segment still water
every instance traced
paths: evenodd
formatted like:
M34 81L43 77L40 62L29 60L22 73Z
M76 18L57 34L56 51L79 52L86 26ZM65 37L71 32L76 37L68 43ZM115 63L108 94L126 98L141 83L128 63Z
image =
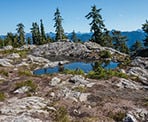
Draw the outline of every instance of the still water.
M64 65L64 69L68 69L73 70L80 69L84 71L86 73L90 72L92 69L92 64L94 63L90 62L92 63L78 62L71 62L73 63L65 64ZM38 75L45 74L49 74L58 73L59 71L59 67L58 66L51 68L52 67L40 69L34 71L33 74ZM102 66L104 66L105 69L115 69L118 65L120 63L115 62L111 62L105 66L104 65L103 63Z

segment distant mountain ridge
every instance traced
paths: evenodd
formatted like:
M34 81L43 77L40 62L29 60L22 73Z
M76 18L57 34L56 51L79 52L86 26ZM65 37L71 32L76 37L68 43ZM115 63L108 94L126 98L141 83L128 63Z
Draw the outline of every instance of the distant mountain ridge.
M128 41L127 43L128 47L132 47L130 46L133 45L137 40L142 42L143 43L144 38L145 40L145 34L142 30L138 29L140 30L134 31L121 32L122 35L127 37ZM92 34L91 32L85 33L81 33L80 32L76 33L76 34L78 38L79 39L84 42L89 40L91 38ZM52 38L56 37L55 36L55 33L51 32L46 34L48 35ZM70 40L72 33L66 33L66 34ZM31 33L26 33L26 38L29 37L31 37ZM5 35L1 35L0 37L3 38L5 38Z

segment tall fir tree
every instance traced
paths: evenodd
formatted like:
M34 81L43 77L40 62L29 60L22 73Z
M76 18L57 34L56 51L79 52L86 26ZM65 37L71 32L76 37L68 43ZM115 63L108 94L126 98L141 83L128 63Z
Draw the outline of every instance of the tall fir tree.
M24 25L21 23L20 22L17 26L17 27L16 31L17 29L18 39L19 45L21 46L25 44L25 36Z
M31 30L32 36L32 43L38 45L42 44L41 43L40 33L39 26L35 21L34 23L33 21Z
M46 36L43 23L42 18L40 21L40 26L41 38L41 44L45 44L46 42Z
M126 44L127 40L127 37L126 36L122 36L120 31L115 30L112 32L113 38L112 36L113 40L113 48L114 48L119 51L125 53L127 53L128 55L129 51L129 50Z
M76 34L74 30L73 30L72 34L71 39L73 42L78 42L78 39Z
M54 15L54 19L53 19L55 22L54 26L56 29L55 28L56 35L55 39L56 41L61 40L65 38L63 26L62 28L62 21L63 19L61 15L60 16L60 12L58 8L57 7L55 14Z
M95 4L93 7L92 5L91 12L88 13L85 17L88 19L92 19L91 23L89 24L91 27L90 31L94 33L93 34L91 40L103 46L103 42L104 43L102 39L104 28L105 30L105 26L103 22L102 17L100 13L101 9L97 9Z
M147 47L148 47L148 20L146 20L146 24L145 22L142 26L143 31L146 33L146 38L142 41L144 41L144 46Z

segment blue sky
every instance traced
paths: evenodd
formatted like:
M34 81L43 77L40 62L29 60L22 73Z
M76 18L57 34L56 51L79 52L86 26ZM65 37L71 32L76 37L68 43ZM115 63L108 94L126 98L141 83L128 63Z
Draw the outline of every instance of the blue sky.
M45 27L45 31L48 32L54 32L55 29L53 27L54 23L53 19L54 17L54 13L57 7L60 9L61 14L64 19L63 21L63 25L65 32L72 32L73 30L82 32L89 32L90 30L89 21L85 17L86 14L91 10L91 6L95 4L98 8L102 8L101 14L103 18L104 22L106 26L109 30L114 29L115 29L123 31L128 31L140 29L142 24L145 23L145 20L148 19L148 9L147 4L148 6L148 0L1 0L0 3L0 34L5 34L8 32L16 32L16 25L21 22L25 25L25 30L26 32L30 32L30 27L31 29L32 22L40 22L40 19L43 19L43 22Z

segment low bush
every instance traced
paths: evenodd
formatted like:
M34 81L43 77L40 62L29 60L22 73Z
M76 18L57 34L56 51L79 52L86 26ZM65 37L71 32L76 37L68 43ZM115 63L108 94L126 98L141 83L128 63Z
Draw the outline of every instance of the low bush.
M2 92L0 92L0 101L4 101L6 97L4 93Z
M79 69L73 70L66 69L62 72L65 74L69 74L78 75L84 75L85 74L83 70Z
M100 67L95 71L90 71L87 75L88 78L97 79L108 79L114 76L123 78L127 78L129 77L125 74L114 70L108 70Z
M32 73L28 70L19 70L18 74L20 75L31 76L32 76Z
M126 117L126 113L125 112L121 112L121 111L117 113L110 112L109 115L109 117L113 119L114 120L116 121L114 122L122 122L125 117Z
M56 112L55 121L58 122L70 122L69 118L68 117L68 113L66 108L64 107L60 107Z
M112 56L110 52L106 50L100 51L100 54L99 54L101 58L111 58Z

